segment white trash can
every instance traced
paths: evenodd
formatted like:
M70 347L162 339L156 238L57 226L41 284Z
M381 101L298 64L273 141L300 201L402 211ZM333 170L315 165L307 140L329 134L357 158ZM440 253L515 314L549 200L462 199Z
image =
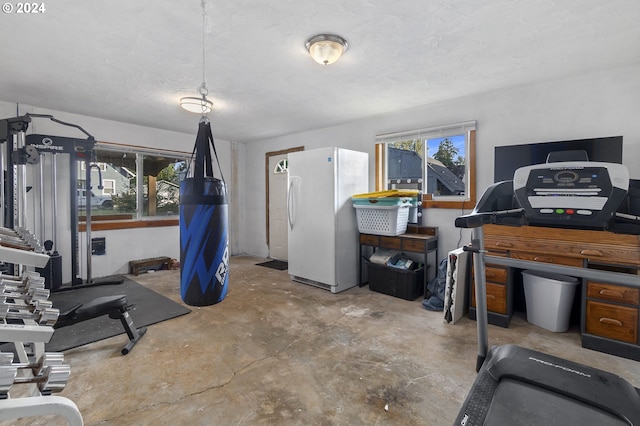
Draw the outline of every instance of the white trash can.
M577 278L558 274L536 271L526 270L522 271L528 322L554 332L566 332L569 327L570 315L576 289L579 283Z

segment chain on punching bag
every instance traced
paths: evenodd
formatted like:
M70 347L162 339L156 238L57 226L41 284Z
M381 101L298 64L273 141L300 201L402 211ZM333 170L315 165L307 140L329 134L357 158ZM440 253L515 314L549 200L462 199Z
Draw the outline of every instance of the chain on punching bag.
M222 301L226 295L228 286L229 254L228 239L228 207L226 186L216 151L209 121L200 122L192 159L193 175L184 179L180 187L180 233L181 255L181 297L184 302L193 306L202 306L215 304ZM222 180L213 176L211 148L215 156Z

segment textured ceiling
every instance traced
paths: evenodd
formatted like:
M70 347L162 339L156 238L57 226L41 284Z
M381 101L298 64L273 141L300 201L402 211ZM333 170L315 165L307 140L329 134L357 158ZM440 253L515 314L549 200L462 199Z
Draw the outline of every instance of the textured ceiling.
M203 28L205 36L205 78L215 109L210 115L217 138L245 142L338 124L366 117L501 88L526 85L640 62L640 0L423 0L271 0L207 0L204 27L201 0L176 1L164 0L58 0L45 3L45 13L33 14L2 13L0 25L0 100L189 133L195 132L198 116L184 111L177 105L182 96L196 96L203 77ZM326 68L310 60L303 45L308 36L329 31L347 38L350 48L339 62Z

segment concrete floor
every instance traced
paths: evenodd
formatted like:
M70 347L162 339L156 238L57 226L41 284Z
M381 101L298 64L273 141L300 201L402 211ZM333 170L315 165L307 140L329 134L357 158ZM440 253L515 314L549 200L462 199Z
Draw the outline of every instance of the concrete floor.
M119 352L127 338L123 335L65 352L65 361L72 366L72 377L61 395L77 403L87 425L244 425L268 424L289 425L451 425L475 377L475 361L477 350L475 322L465 318L453 325L443 324L442 313L426 311L419 300L411 302L370 291L368 287L356 288L337 294L290 281L288 273L254 265L265 259L246 256L232 257L229 293L224 301L216 305L194 309L191 314L150 326L147 333L129 355L121 356ZM490 326L489 333L491 345L513 343L607 370L626 378L635 386L640 386L640 363L581 348L579 332L553 333L529 324L517 313L508 329ZM131 278L180 303L179 272L160 271ZM56 417L0 424L61 424Z

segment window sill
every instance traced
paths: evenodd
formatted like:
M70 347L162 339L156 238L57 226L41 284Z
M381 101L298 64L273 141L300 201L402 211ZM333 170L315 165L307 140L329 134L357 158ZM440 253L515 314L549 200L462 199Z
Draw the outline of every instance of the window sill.
M136 220L117 220L113 221L103 220L96 222L92 221L91 226L91 231L100 231L137 228L151 228L156 227L179 226L179 218L172 218L170 219L158 219ZM80 222L78 228L80 232L86 232L86 222Z
M471 200L461 201L454 201L432 200L427 201L422 201L422 209L431 208L436 208L457 209L461 210L462 209L473 209L476 203Z
M422 203L422 208L435 208L458 209L460 210L465 209L471 209L475 208L475 194L472 194L471 199L464 200L459 198L452 200L446 200L439 198L434 199L431 194L423 194Z

